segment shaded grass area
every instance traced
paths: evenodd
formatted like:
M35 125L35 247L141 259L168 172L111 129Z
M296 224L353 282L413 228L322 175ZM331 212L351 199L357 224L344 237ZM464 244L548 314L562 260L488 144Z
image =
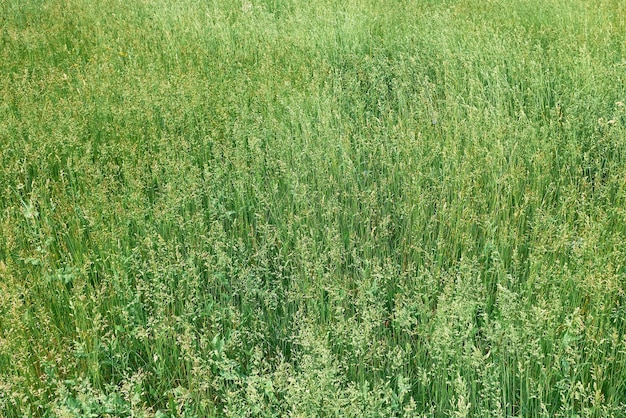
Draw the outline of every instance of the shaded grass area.
M5 416L492 416L623 416L626 412L625 180L626 124L626 10L618 1L451 1L385 2L372 0L299 2L293 1L6 1L1 2L0 69L0 409Z

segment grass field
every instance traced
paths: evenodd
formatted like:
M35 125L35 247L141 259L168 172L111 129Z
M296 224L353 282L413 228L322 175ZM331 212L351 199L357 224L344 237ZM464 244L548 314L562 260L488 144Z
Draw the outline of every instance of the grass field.
M527 417L626 417L626 4L620 0L314 0L0 0L0 417L178 416Z

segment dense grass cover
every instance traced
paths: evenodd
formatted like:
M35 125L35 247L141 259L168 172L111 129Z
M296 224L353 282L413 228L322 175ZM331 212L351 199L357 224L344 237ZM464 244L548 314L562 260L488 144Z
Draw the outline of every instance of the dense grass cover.
M0 414L4 416L356 416L626 416L626 3L618 0L458 0L398 1L366 0L0 0Z

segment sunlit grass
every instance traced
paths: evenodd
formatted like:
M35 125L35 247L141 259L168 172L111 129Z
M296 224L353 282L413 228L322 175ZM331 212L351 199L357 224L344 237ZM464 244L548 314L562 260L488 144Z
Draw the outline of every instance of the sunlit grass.
M373 0L298 2L294 0L2 1L0 11L0 416L625 416L626 405L626 8L617 1L550 0L385 2Z

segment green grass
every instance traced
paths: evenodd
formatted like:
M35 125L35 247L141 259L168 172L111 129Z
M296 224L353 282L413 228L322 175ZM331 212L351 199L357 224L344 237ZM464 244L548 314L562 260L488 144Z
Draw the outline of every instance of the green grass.
M430 0L426 1L338 0L301 1L291 0L0 0L0 415L4 417L169 416L442 416L623 417L626 407L626 6L618 0Z

